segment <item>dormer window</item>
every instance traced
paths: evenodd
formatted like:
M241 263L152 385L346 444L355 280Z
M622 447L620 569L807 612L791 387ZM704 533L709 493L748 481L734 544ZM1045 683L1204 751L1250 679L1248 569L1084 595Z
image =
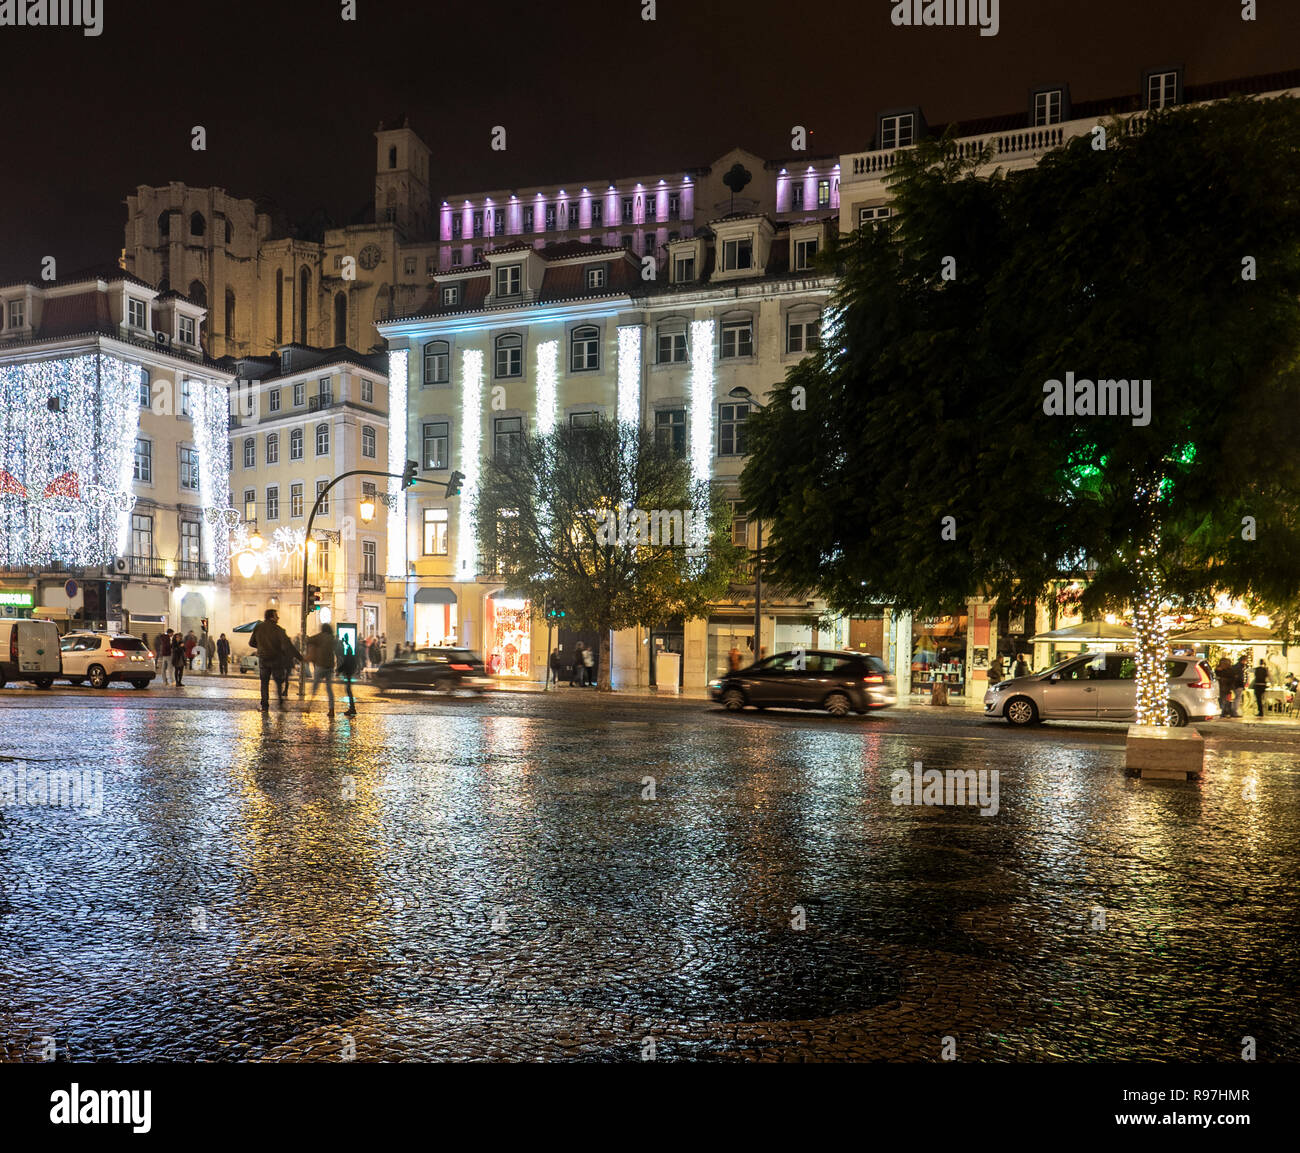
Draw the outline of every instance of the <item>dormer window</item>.
M195 343L195 322L193 318L184 316L178 317L178 334L177 338L180 343L192 345Z
M588 290L594 290L602 288L606 286L606 270L604 266L594 266L586 268L586 286Z
M809 270L813 268L818 250L818 240L814 238L799 240L795 241L795 256L794 267L796 271Z
M495 296L504 297L519 295L521 291L522 265L499 266L496 271L496 287Z
M881 117L880 138L880 149L889 149L913 145L915 138L915 118L913 112Z
M444 307L455 307L459 302L459 286L455 285L442 287L442 303Z
M127 297L128 326L135 328L147 330L147 321L148 307L145 301L134 298Z
M18 299L9 302L8 313L8 328L21 328L25 327L25 300Z
M1063 91L1059 88L1035 92L1032 122L1034 127L1040 127L1056 124L1062 122L1063 108Z
M743 270L750 269L753 264L753 238L751 236L723 242L723 271Z
M1177 70L1166 70L1148 73L1146 80L1146 108L1151 109L1159 109L1172 106L1178 103L1179 90Z
M676 257L674 262L673 283L687 283L695 281L695 255L690 255Z

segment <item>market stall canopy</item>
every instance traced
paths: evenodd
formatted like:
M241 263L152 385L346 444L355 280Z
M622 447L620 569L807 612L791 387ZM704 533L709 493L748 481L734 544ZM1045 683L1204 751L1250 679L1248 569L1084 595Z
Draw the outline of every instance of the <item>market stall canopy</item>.
M1093 640L1102 641L1131 641L1137 638L1131 626L1103 621L1092 621L1057 629L1036 635L1031 638L1031 643L1081 641Z
M1171 641L1186 641L1225 644L1279 644L1283 643L1271 630L1250 624L1226 624L1221 626L1194 629L1171 636Z
M259 622L254 621L233 628L231 631L237 633L251 633Z

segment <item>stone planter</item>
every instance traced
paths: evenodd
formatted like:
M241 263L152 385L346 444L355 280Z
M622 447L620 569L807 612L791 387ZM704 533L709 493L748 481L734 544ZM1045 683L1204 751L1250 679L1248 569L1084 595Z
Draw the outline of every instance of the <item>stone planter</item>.
M1204 761L1204 742L1200 733L1189 727L1177 728L1133 725L1128 728L1126 750L1127 769L1139 771L1143 779L1185 780L1201 775Z

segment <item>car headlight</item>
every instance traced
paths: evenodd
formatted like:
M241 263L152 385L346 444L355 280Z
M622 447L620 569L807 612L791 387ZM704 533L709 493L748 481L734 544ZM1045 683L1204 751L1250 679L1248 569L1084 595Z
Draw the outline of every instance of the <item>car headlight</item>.
M720 688L722 683L720 680L714 680L709 682L708 687L711 689Z

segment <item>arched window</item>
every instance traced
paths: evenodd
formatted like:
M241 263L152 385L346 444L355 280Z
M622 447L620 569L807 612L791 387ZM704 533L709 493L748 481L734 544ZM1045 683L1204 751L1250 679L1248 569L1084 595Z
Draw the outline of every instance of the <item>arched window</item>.
M571 334L571 371L595 370L599 368L599 330L594 326L583 326L573 330Z
M234 339L236 301L234 291L228 288L225 294L225 327L224 334L228 342Z
M170 291L170 281L165 277L159 282L158 289L160 295L165 294Z
M226 218L225 223L225 242L228 246L232 243L233 237L233 229L230 221Z
M304 434L302 429L293 429L290 434L290 459L295 461L303 459L303 448Z
M376 454L376 436L375 429L371 426L363 424L361 432L361 446L362 456L371 459L375 458Z
M440 384L447 383L449 379L449 345L447 341L432 341L424 344L424 373L423 380L425 384Z
M310 344L311 342L308 336L308 300L311 282L311 275L309 269L305 266L301 269L300 276L299 319L297 338L304 344Z
M315 435L316 455L321 456L328 455L330 451L330 427L328 423L320 423L315 428Z
M495 344L495 376L500 377L522 377L522 338L517 334L507 334L497 337Z
M160 238L165 238L169 237L170 231L170 211L165 211L160 213L157 221L158 227L158 231Z
M275 271L275 344L284 344L284 269L278 267Z
M206 290L205 286L201 280L196 280L191 283L187 296L196 304L206 307L207 303Z
M191 215L190 222L190 233L192 236L201 237L205 235L206 227L206 223L202 214L196 211Z
M273 465L279 463L279 435L275 433L269 433L266 439L266 464Z
M684 363L687 358L687 332L685 319L666 319L659 324L656 331L657 341L656 364L676 363Z
M339 345L347 345L347 296L342 290L335 295L334 306L334 344Z

